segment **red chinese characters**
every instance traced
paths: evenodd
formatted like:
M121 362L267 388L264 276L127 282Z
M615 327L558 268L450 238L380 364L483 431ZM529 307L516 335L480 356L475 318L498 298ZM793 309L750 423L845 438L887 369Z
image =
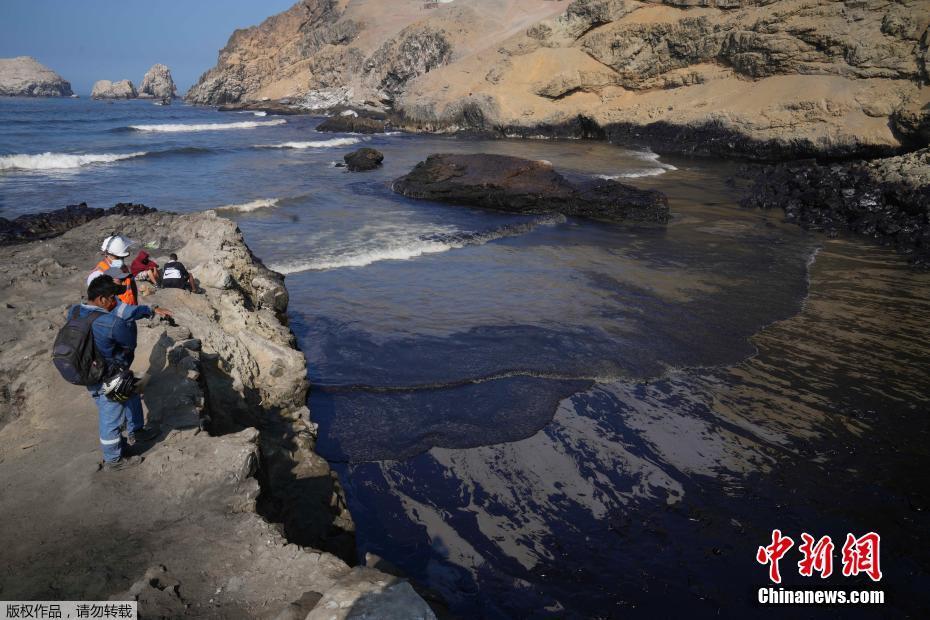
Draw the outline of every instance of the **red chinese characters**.
M854 576L862 572L866 574L874 581L879 581L882 577L880 566L880 537L878 533L870 532L857 539L852 533L848 533L842 549L842 559L843 565L842 572L843 576Z
M856 576L863 572L876 582L882 580L882 573L880 565L880 535L874 532L870 532L858 538L853 533L848 533L842 549L842 576ZM822 579L833 575L833 555L835 546L830 536L824 536L819 539L805 532L801 534L801 543L797 548L803 557L797 563L800 576L811 577L816 571ZM780 529L773 529L770 545L757 547L756 562L769 567L769 577L772 582L778 584L782 581L779 562L794 545L794 540L788 536L784 536Z
M820 573L821 578L828 578L833 573L833 553L834 545L830 536L824 536L814 544L814 537L806 533L802 533L801 537L803 541L798 550L803 554L803 558L798 563L800 576L812 576L815 570Z
M781 577L779 569L779 561L795 543L790 537L783 537L780 530L776 529L772 533L772 543L768 546L758 548L756 559L761 565L769 564L769 576L771 581L775 583L781 583Z

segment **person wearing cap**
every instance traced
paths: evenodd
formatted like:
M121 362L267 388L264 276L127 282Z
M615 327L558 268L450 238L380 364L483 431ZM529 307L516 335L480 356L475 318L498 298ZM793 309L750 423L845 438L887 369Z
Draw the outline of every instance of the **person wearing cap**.
M168 317L172 316L169 311L155 306L132 306L120 301L118 297L126 292L126 287L107 275L101 274L91 280L87 290L87 302L69 308L68 313L76 312L81 318L97 311L102 314L91 324L95 347L106 362L105 378L115 376L129 369L133 361L137 340L136 320L159 315ZM121 402L110 399L104 389L106 381L87 387L97 406L99 415L99 437L104 460L103 469L109 471L119 470L140 463L141 456L124 456L124 445L133 445L137 442L151 440L159 434L157 430L145 428L141 397L136 393ZM123 439L120 428L125 424L128 438Z
M103 274L108 275L120 284L126 287L125 292L118 298L124 303L130 305L137 305L139 296L135 281L125 263L125 259L130 255L130 248L133 242L119 234L106 237L101 245L102 259L88 276L86 282L89 287L92 280Z

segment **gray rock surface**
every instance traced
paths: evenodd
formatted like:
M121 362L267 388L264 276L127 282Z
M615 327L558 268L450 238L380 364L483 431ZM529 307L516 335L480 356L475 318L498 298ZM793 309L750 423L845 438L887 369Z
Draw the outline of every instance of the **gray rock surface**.
M39 63L36 59L26 56L0 59L0 96L60 97L66 97L73 95L70 83L52 70Z
M93 99L130 99L135 98L139 95L131 80L125 79L114 82L107 80L100 80L94 83L91 95Z
M158 63L152 66L143 78L138 91L140 97L144 95L162 99L167 98L173 98L177 96L177 90L172 78L170 70L166 65Z
M0 544L6 569L0 573L0 593L12 599L139 600L141 617L202 618L252 618L299 603L305 610L317 601L308 592L328 593L351 569L344 561L317 546L300 546L255 512L260 490L284 506L291 505L285 491L301 492L300 503L283 528L309 538L306 520L324 533L349 528L351 521L325 461L313 452L316 430L306 407L306 363L281 317L288 303L282 277L267 269L250 253L234 223L208 213L184 216L153 212L147 215L107 216L81 225L53 239L0 248L0 372L0 484L2 488ZM236 280L233 288L202 281L200 295L174 289L157 290L141 299L173 310L174 324L158 319L140 321L134 372L149 375L144 397L147 423L163 432L153 443L143 446L144 463L116 474L97 471L99 455L95 406L84 388L63 382L47 356L66 307L79 300L86 276L99 256L99 241L116 230L143 243L160 264L171 251L177 252L196 278L215 269ZM258 479L263 472L281 481L261 488ZM423 601L410 600L412 610L418 614Z
M306 616L306 620L375 620L435 620L436 616L430 608L407 582L374 569L363 567L357 567L336 582L332 588L326 592L313 610Z

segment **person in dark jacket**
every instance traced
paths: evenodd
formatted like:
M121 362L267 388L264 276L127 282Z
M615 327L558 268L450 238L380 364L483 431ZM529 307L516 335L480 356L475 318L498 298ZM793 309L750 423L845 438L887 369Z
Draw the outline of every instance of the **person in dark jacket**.
M106 362L105 381L87 388L97 405L99 416L99 437L104 458L103 469L109 471L121 469L142 462L139 456L123 457L124 441L121 434L121 427L125 424L128 436L124 443L132 445L139 441L147 441L158 435L158 431L145 428L141 397L136 393L121 402L110 398L104 386L112 382L108 379L129 370L134 358L137 341L136 320L157 315L170 317L171 313L163 308L126 304L118 300L118 296L124 293L126 288L107 275L100 275L91 281L87 290L87 303L73 306L68 310L69 317L74 313L83 317L95 312L102 314L91 324L95 346Z
M162 273L161 284L162 288L181 288L192 292L196 290L195 280L182 263L178 261L177 254L171 253L169 262L165 263Z

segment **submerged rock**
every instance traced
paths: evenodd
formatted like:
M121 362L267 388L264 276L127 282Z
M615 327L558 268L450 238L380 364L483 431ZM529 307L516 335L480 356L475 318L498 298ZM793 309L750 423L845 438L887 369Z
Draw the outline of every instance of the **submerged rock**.
M149 96L164 99L177 97L177 90L172 78L169 68L165 65L160 63L152 66L143 78L139 90L139 96Z
M131 80L125 79L114 82L107 80L100 80L94 83L91 95L93 99L128 99L135 98L139 95Z
M386 121L364 116L341 115L328 118L316 127L316 131L335 132L360 133L366 134L383 133L386 127Z
M55 72L31 57L21 56L22 57L0 59L0 96L60 97L66 97L73 95L70 83Z
M155 212L158 210L141 204L119 203L110 209L92 208L83 202L77 205L69 205L64 208L48 212L22 215L12 220L0 217L0 246L55 237L71 229L107 215L142 215Z
M349 171L357 172L358 171L367 171L372 170L382 165L383 158L383 154L375 149L364 147L343 156Z
M926 148L909 154L870 161L824 164L808 161L778 164L763 168L741 204L748 207L784 209L788 221L832 235L847 231L867 236L893 246L915 263L930 264L930 149Z
M670 214L665 194L652 190L642 190L610 180L597 180L586 183L572 183L555 171L548 162L501 155L483 154L433 154L419 164L408 174L395 180L391 189L407 197L470 205L517 213L534 213L557 212L567 215L615 222L626 221L667 223Z

